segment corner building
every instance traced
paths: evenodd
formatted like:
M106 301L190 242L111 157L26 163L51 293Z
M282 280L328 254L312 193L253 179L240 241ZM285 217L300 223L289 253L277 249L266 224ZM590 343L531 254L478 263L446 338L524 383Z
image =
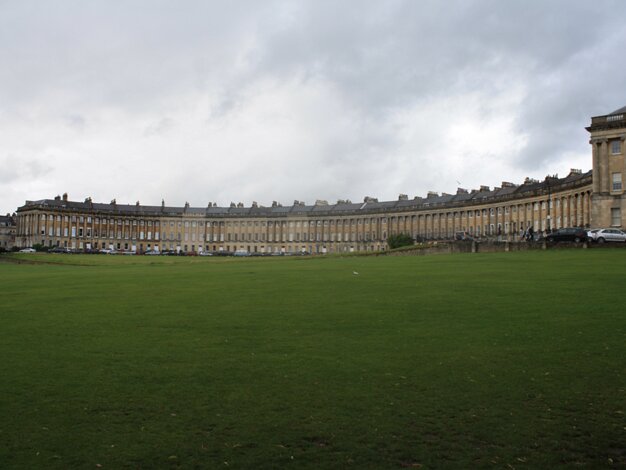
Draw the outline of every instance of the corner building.
M485 186L471 191L459 188L455 194L428 193L426 197L409 198L401 194L397 200L381 202L367 196L363 202L338 201L335 205L321 200L310 206L296 200L290 207L274 203L269 208L253 203L251 207L231 203L230 207L219 207L211 202L204 208L166 206L164 202L159 206L129 205L95 203L89 198L81 202L68 200L67 194L50 199L30 201L18 209L16 219L17 228L16 243L22 247L38 244L79 249L96 249L109 248L142 252L149 250L179 250L188 252L245 250L254 253L323 253L384 250L389 235L405 233L426 239L446 239L463 230L475 237L498 237L515 241L523 230L545 231L570 226L595 227L623 227L626 207L622 186L624 175L624 141L626 134L626 107L609 114L592 118L590 131L594 168L587 173L574 169L565 178L547 177L542 181L528 179L521 184L503 182L500 187L490 188Z

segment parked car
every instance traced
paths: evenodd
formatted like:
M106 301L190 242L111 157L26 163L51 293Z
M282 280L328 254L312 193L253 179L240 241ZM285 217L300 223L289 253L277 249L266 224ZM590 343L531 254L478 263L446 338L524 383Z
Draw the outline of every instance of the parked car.
M20 253L34 253L37 251L33 248L24 248L19 250Z
M475 239L467 232L463 231L459 231L455 233L455 240L460 241L472 241Z
M587 234L589 241L595 241L597 233L600 229L598 229L588 230Z
M604 229L598 229L591 232L595 232L592 239L598 243L613 242L626 242L626 233L621 230L613 228L608 228Z
M111 249L108 249L104 248L99 250L99 253L104 254L115 254L115 250Z
M144 252L144 255L159 255L160 253L159 251L153 250L148 250Z
M561 228L547 235L545 238L547 242L555 242L568 241L577 243L587 241L588 239L588 235L586 230L582 228Z
M70 253L70 250L68 248L64 247L55 247L48 250L48 253L66 253L64 254Z

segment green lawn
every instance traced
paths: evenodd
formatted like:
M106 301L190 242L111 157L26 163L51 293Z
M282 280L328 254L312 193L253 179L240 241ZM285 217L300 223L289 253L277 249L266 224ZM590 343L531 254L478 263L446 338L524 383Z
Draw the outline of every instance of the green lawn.
M13 259L36 261L28 264L0 263L0 468L478 468L626 467L626 250L610 249L411 257L389 257L233 259L55 255L11 255Z

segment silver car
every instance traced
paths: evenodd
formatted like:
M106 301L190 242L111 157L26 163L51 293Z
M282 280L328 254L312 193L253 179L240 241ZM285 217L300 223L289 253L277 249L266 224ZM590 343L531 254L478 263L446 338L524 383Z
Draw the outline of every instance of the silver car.
M598 229L593 236L594 241L598 243L613 242L626 242L626 233L621 230L613 228Z

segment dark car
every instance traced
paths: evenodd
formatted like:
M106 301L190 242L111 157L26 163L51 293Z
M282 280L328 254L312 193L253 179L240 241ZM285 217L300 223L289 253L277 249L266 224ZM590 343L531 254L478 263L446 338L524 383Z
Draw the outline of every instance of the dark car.
M55 247L49 250L48 249L48 253L70 253L70 251L68 248L62 247Z
M474 239L468 232L464 231L459 231L455 233L455 240L460 241L473 241Z
M547 242L557 242L566 241L573 242L577 243L587 241L588 239L587 231L582 228L561 228L547 235L545 238Z

